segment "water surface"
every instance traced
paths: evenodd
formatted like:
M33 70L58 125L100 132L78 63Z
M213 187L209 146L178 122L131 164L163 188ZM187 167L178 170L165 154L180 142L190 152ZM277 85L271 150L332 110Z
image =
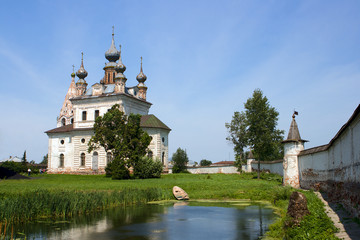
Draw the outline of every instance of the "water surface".
M209 202L179 202L175 204L153 204L139 205L127 207L120 207L89 215L79 216L69 219L53 220L47 219L40 221L14 226L14 234L17 237L26 237L28 239L86 239L90 240L107 239L139 239L158 240L187 239L205 240L214 239L242 239L246 240L257 239L264 234L270 224L274 221L276 216L271 208L268 208L261 205L251 205L233 202L229 203Z

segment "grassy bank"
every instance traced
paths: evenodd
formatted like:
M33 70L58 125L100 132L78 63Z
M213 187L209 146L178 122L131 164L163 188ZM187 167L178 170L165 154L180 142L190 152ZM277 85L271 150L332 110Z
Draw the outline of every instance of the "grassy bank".
M31 180L6 180L0 181L0 220L3 226L5 222L16 221L23 221L34 218L46 216L62 216L78 214L83 214L89 211L94 211L114 206L158 200L172 199L172 187L176 185L181 187L187 191L191 199L216 199L220 200L239 199L246 199L270 202L276 209L280 216L268 234L268 238L282 239L286 236L295 240L299 235L304 237L298 239L333 239L334 230L329 222L321 204L313 193L309 192L305 193L308 199L311 214L298 228L283 229L289 197L293 189L281 186L280 178L276 175L266 174L262 175L263 180L256 180L256 174L227 175L221 174L203 175L181 174L163 175L161 179L133 180L115 181L100 175L83 176L79 175L43 175Z

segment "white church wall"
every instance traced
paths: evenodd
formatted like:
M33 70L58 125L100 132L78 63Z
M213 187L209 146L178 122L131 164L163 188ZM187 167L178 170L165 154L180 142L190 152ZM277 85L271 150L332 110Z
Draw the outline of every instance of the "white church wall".
M149 149L153 152L153 158L157 158L161 161L163 161L163 163L166 169L168 168L168 131L162 129L154 128L144 128L144 132L145 131L152 137L152 141L149 145ZM164 153L164 159L161 158L163 158L162 154ZM163 143L163 139L164 137L164 141Z

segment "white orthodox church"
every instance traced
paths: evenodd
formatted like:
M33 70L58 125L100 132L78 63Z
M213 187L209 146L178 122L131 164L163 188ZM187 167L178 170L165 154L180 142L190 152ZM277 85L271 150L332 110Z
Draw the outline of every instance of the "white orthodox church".
M113 32L111 46L104 56L108 61L104 66L105 76L98 82L87 89L87 83L85 79L88 74L84 67L82 56L80 69L76 73L78 79L75 84L75 73L71 74L71 82L59 115L57 119L57 128L45 132L49 136L48 157L48 173L103 173L106 166L112 159L112 153L100 148L88 153L88 143L93 134L93 126L96 118L103 115L115 104L120 104L120 110L127 115L132 113L142 115L141 122L141 127L153 138L148 148L148 155L161 160L166 171L168 167L168 134L172 130L168 127L155 116L148 113L152 104L146 100L147 87L145 84L147 77L143 72L141 59L140 73L136 77L138 84L132 87L127 87L126 84L127 79L124 74L126 68L121 59L121 46L119 51L115 48Z

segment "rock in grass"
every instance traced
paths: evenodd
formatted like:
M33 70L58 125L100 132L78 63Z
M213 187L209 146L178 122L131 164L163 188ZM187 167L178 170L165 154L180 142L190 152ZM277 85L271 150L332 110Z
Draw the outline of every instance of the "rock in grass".
M287 227L298 226L303 218L305 216L309 214L311 214L310 213L307 207L307 200L305 195L299 192L293 192L290 197L287 213L288 216L291 217L287 222L286 225Z
M173 189L173 193L176 199L179 200L189 200L189 197L187 193L181 188L177 186L174 186Z

